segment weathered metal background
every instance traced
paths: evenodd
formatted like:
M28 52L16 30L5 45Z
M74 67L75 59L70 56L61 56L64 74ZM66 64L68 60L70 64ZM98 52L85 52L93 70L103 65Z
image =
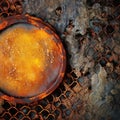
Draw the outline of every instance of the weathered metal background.
M4 21L4 17L11 16L18 14L25 14L27 13L34 16L42 18L46 22L50 24L54 27L61 38L67 52L67 67L66 74L60 86L50 95L44 99L31 104L22 104L10 103L4 100L0 99L0 120L64 120L120 120L120 0L56 0L26 0L22 1L18 0L0 0L0 19Z

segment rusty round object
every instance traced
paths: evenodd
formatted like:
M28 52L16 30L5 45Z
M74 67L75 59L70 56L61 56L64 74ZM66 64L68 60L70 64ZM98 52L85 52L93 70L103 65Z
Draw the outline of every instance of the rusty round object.
M30 15L20 15L16 16L8 17L0 23L0 31L1 36L0 41L0 97L7 100L18 102L29 102L40 99L44 98L56 89L62 80L64 76L66 63L66 57L64 48L60 39L55 32L53 28L49 25L43 22L41 19L29 16Z

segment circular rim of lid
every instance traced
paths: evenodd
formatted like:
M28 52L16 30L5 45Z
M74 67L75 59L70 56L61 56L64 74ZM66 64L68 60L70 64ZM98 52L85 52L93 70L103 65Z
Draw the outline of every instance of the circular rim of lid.
M32 97L27 97L23 98L10 96L4 93L0 90L0 98L1 98L8 101L20 103L28 103L38 100L42 99L46 97L54 91L59 85L62 81L65 73L66 65L66 53L62 43L59 37L55 32L55 30L51 27L52 26L44 22L39 18L33 17L27 14L25 15L18 15L9 17L4 19L0 24L0 31L4 30L5 28L9 27L14 24L23 22L24 23L28 23L40 28L44 28L44 30L50 34L51 34L56 38L57 42L58 45L59 43L60 49L61 47L63 57L61 58L62 62L59 73L56 79L55 78L56 82L53 82L55 83L51 85L53 86L50 86L47 90L40 94Z

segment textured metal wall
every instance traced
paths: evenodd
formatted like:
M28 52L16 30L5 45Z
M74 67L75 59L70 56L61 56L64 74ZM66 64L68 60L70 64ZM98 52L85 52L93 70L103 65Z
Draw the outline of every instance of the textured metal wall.
M118 0L59 0L26 0L22 1L16 0L0 0L0 19L4 21L4 17L11 16L18 14L25 14L27 13L34 16L42 18L46 22L52 25L60 36L65 47L67 52L67 67L66 74L60 86L50 95L44 99L30 104L22 104L10 103L4 100L0 99L0 120L64 120L120 120L120 1Z

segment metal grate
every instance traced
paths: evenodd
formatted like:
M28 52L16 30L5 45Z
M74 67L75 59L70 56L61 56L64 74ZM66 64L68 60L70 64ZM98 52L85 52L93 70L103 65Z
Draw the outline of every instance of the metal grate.
M34 103L30 104L22 104L10 103L6 101L3 100L1 104L2 104L2 111L0 115L0 117L6 120L10 119L11 120L15 120L13 119L20 120L18 119L27 120L54 120L58 119L69 118L73 111L78 107L82 107L82 101L80 100L81 96L80 93L85 94L85 88L83 91L80 84L77 80L76 81L70 73L67 78L65 78L62 84L50 95L44 99Z

